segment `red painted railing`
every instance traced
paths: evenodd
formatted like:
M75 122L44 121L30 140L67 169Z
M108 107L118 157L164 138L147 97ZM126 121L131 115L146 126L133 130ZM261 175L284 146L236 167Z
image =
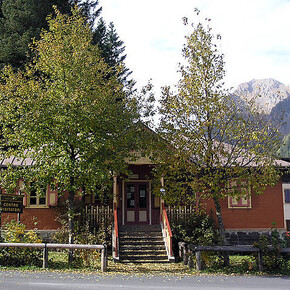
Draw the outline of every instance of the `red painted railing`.
M118 227L118 223L117 210L117 205L118 204L114 203L114 239L113 243L114 243L113 247L115 248L115 257L117 258L119 255L118 251L119 245Z
M162 202L161 207L162 211L161 209L160 219L164 229L166 245L168 250L169 255L171 258L173 253L172 246L172 233L169 222L167 214L165 207L164 202Z

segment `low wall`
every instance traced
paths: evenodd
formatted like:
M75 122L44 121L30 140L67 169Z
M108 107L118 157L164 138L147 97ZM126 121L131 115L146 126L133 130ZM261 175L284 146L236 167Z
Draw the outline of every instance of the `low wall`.
M270 243L271 241L271 230L267 229L252 229L248 230L226 230L226 243L229 245L253 245L254 243L259 241L260 236L265 235L268 239ZM285 233L285 229L278 229L280 236L284 233Z

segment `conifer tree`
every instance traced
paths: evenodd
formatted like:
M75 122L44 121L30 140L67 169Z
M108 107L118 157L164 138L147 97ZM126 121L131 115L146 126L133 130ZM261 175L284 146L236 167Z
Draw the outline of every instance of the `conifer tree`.
M40 31L47 28L47 16L53 13L53 5L56 5L61 12L65 13L69 13L71 8L70 0L41 0L43 1L35 0L1 0L0 29L0 68L2 68L6 65L9 64L15 68L22 68L27 59L28 46L32 41L33 38L39 39Z

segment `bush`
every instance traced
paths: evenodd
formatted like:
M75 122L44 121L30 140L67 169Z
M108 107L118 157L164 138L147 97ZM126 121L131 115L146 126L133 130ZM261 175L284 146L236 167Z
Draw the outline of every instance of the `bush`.
M1 248L0 263L5 266L8 265L16 266L25 265L41 265L42 253L41 249L19 248L12 248L4 247L6 248ZM8 243L40 243L42 242L36 230L30 230L26 231L26 226L23 224L12 219L11 221L3 224L2 229L2 236L3 242Z
M270 239L269 239L264 235L260 236L259 242L253 245L261 249L263 256L263 262L264 270L266 271L275 272L280 271L287 268L287 261L286 256L284 256L278 251L282 248L285 247L285 239L281 238L279 233L276 227L274 223L273 226L271 230ZM275 249L273 251L269 251L268 247L271 246Z
M111 238L111 232L110 228L105 228L100 226L99 228L92 230L90 229L88 224L84 225L80 225L77 221L75 224L75 232L76 232L74 240L74 244L88 244L93 245L102 244L105 242L110 242ZM78 267L95 267L99 264L100 256L100 252L96 250L74 250L74 261L73 266ZM59 231L55 233L53 237L53 241L57 243L68 243L68 225L66 220L62 220L63 227L59 229Z
M170 223L173 236L173 249L176 257L178 254L178 242L183 241L190 244L199 245L214 245L219 244L220 240L220 236L218 231L215 226L213 219L209 216L205 214L197 214L193 213L185 219L177 219L171 218Z

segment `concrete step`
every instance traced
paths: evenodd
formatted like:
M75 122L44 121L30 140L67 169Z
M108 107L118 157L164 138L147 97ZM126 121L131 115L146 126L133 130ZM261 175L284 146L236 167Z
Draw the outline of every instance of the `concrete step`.
M120 243L121 243L125 242L124 243L138 242L142 243L140 242L146 242L151 243L149 242L155 243L153 242L158 242L162 241L163 243L163 238L159 237L141 237L143 236L137 237L131 237L125 236L127 237L120 237L119 239Z
M151 255L147 255L142 256L136 255L133 256L129 255L123 255L119 257L121 257L121 261L125 260L132 261L144 261L148 260L155 261L162 261L167 260L168 262L168 258L167 255L157 255L159 256Z
M142 260L130 260L122 259L121 257L120 262L123 263L152 263L150 264L155 263L157 264L162 263L169 263L168 259L160 260L152 260L148 259L144 260L146 259Z
M122 237L137 237L141 236L148 237L162 237L162 235L161 231L157 232L143 232L145 231L138 232L134 232L122 231L124 232L119 232L119 236Z
M119 228L120 262L124 262L143 263L167 263L168 259L162 235L161 227L158 225L151 226L145 225L147 226L141 225L143 226L122 226Z
M164 250L165 248L164 243L158 245L144 244L143 245L137 244L121 244L119 245L120 249L120 251L125 250L123 251L129 250L134 251L134 250L151 251L155 251Z
M167 254L165 250L162 250L158 251L152 251L148 252L144 251L120 251L120 254L123 258L123 256L138 257L143 257L152 256L156 257L161 256L167 257Z
M119 226L119 230L122 231L154 231L159 231L161 230L161 226L159 225L125 225L123 226Z

